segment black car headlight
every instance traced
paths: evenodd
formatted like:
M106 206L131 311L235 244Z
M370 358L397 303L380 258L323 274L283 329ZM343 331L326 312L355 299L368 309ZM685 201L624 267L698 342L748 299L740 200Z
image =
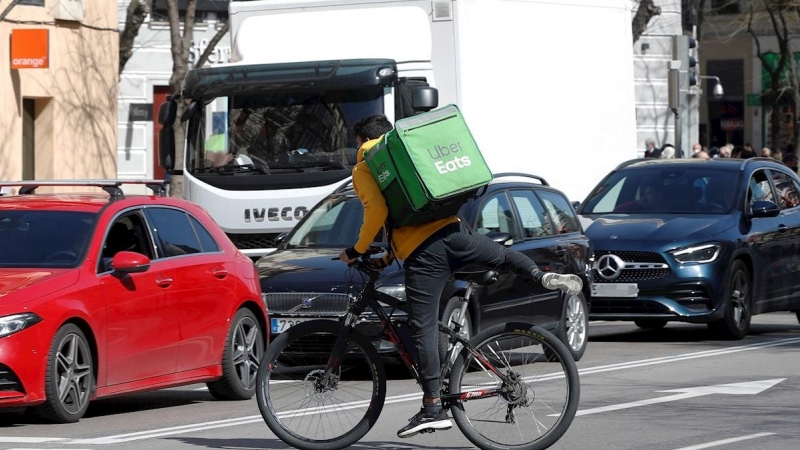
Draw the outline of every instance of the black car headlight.
M709 263L714 261L718 258L721 251L721 244L717 243L711 243L705 244L691 246L669 251L670 255L679 263Z
M404 302L406 301L406 293L404 285L389 285L387 286L381 286L375 289L382 293L386 294Z
M5 337L20 331L26 328L42 321L41 317L33 313L23 313L21 314L17 314L1 317L0 318L0 338Z

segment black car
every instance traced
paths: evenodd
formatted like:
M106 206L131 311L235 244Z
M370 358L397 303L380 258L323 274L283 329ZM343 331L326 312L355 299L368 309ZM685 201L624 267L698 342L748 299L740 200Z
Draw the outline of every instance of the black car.
M517 174L496 176L485 192L462 207L459 215L477 231L528 255L544 270L581 275L586 291L578 296L569 296L505 272L496 283L479 290L475 302L471 302L465 334L472 335L492 325L517 320L535 323L555 332L571 350L576 360L584 354L587 341L591 261L592 249L567 198L538 177ZM345 185L318 203L289 234L282 238L277 250L257 261L264 296L271 319L271 332L277 334L300 322L321 317L337 318L346 312L349 294L353 291L346 266L333 258L357 241L363 215L363 207L350 185ZM398 263L384 270L378 282L380 290L401 299L405 298L403 267ZM459 314L459 296L465 292L466 282L451 280L444 292L440 305L442 318ZM376 348L388 354L394 352L393 344L381 339L381 324L366 317L359 326L364 334L373 337Z
M705 323L725 337L739 339L747 335L752 315L773 311L800 311L800 180L796 173L781 163L768 158L742 159L633 160L622 164L603 179L578 209L579 215L593 222L585 229L596 251L591 317L606 320L631 320L643 328L661 328L671 321Z

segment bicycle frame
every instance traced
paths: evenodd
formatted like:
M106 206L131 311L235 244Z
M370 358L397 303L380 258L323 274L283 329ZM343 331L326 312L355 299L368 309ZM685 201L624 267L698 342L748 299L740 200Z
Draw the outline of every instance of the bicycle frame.
M386 331L388 339L396 346L402 360L420 386L421 380L417 366L399 335L395 324L380 304L383 303L403 312L408 312L406 305L396 298L375 289L376 274L368 272L370 276L360 295L351 301L347 312L341 320L342 332L338 335L324 373L319 382L321 386L332 387L337 383L335 375L346 350L346 344L355 324L368 305L372 308ZM470 353L483 368L492 372L502 381L497 387L482 389L459 393L444 393L440 396L444 406L448 407L456 401L474 400L498 396L504 393L503 385L511 382L506 375L499 370L465 339L458 335L456 331L439 323L439 331L446 334L453 343L460 343L462 347L454 345L447 353L443 360L440 375L444 386L452 364L454 352ZM470 299L473 288L471 284L466 293L462 313Z

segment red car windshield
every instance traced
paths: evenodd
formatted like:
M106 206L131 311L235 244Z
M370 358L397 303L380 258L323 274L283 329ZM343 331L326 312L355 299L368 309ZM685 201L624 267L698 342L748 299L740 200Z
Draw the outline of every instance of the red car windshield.
M95 213L63 211L0 210L0 263L0 267L13 268L75 268L83 258L87 249L96 218Z

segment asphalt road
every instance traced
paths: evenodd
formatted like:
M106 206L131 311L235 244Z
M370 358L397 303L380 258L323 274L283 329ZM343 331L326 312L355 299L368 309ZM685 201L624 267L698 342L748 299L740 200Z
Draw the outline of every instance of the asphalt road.
M800 450L800 326L794 314L775 313L755 317L750 335L742 341L719 341L702 325L671 324L663 330L645 331L623 322L593 322L590 327L590 345L580 364L582 393L579 414L565 436L551 449L588 450L699 450L708 448L726 450ZM201 384L99 401L91 405L87 416L76 425L37 424L22 412L0 413L0 449L68 449L72 450L149 449L159 450L236 449L290 449L275 437L262 421L254 400L239 402L215 402ZM400 440L395 433L419 408L419 399L387 403L378 423L355 448L376 449L473 448L457 429ZM389 382L388 397L419 392L414 382L399 376Z

